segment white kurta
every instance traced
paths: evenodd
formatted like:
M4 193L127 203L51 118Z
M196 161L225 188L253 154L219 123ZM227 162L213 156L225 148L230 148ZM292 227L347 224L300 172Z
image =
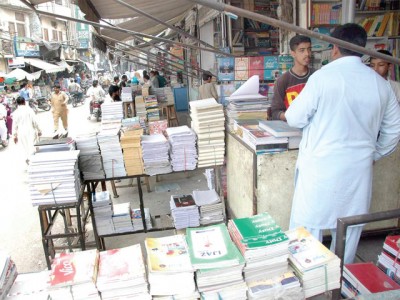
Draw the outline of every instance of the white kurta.
M13 127L14 135L17 134L18 139L18 143L21 147L26 160L34 153L34 145L38 140L38 132L40 132L39 126L37 122L36 115L30 107L26 105L20 105L13 114Z
M391 153L398 143L400 134L400 109L390 84L370 68L364 65L357 56L338 58L313 74L300 94L285 113L289 126L303 128L303 136L300 146L295 175L295 190L290 221L307 227L321 229L336 228L337 218L367 213L370 208L373 161Z

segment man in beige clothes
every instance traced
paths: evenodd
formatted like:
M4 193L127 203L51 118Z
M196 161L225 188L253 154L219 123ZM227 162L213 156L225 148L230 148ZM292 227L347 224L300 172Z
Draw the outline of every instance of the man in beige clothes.
M52 138L66 137L68 134L68 110L67 105L68 101L68 97L65 93L60 90L60 85L56 84L54 87L54 91L51 96L50 100L52 109L54 125L54 137ZM59 136L58 132L59 126L59 119L60 117L65 131L65 133Z
M211 74L206 72L207 73L203 73L203 83L199 88L200 99L204 99L213 98L216 100L218 100L218 96L214 83L211 82L212 78L212 76Z

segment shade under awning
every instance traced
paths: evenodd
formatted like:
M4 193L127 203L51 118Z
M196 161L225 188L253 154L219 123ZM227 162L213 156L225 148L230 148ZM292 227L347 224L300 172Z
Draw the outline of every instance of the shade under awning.
M35 67L43 70L47 73L53 73L60 72L64 71L65 67L60 66L48 63L42 60L35 58L24 58L25 63L29 64Z
M15 69L6 75L6 78L14 78L18 81L20 81L26 79L30 81L33 81L39 79L40 75L41 75L42 71L40 71L33 73L29 73L21 69L17 69L19 68Z

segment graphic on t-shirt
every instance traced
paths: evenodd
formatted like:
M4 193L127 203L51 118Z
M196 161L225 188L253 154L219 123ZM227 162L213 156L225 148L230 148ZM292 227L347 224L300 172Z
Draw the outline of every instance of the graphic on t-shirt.
M304 87L306 83L302 83L292 86L288 87L286 90L284 101L284 102L286 109L290 106L292 102L300 93Z

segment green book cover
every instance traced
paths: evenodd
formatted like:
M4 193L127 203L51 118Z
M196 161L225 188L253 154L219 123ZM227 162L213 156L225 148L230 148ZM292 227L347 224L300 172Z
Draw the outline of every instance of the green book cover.
M240 258L240 254L230 238L227 228L224 224L214 225L205 227L191 228L186 228L186 237L189 248L189 252L191 261L194 266L198 265L202 265L202 268L215 268L219 263L222 264L227 261L236 261L238 265ZM210 267L205 267L206 264Z
M252 249L269 246L275 245L289 240L285 233L281 232L280 232L265 238L251 242L243 243L246 247L248 249Z
M249 243L258 241L262 240L267 239L272 236L274 236L279 233L283 233L280 226L276 224L265 228L265 233L262 234L256 237L252 237L244 238L242 240L243 243Z
M234 219L233 222L237 229L241 235L244 241L253 238L257 238L260 236L267 236L276 232L277 232L276 223L274 219L267 213L264 213L253 216L244 218Z

